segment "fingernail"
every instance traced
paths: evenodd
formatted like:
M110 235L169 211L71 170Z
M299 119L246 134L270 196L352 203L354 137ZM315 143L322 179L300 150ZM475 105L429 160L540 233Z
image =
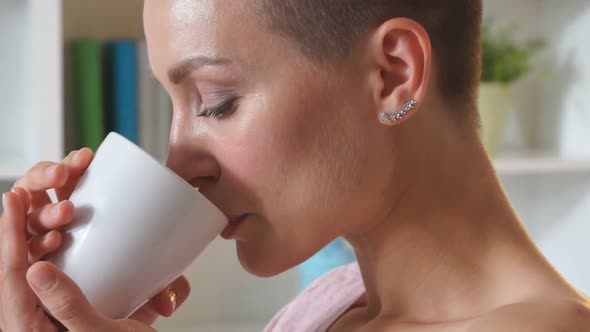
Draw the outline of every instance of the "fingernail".
M29 278L32 284L39 289L45 291L51 288L56 282L56 276L55 272L50 269L50 268L46 266L37 267L31 274Z
M168 291L170 300L172 305L172 312L174 312L176 308L177 295L176 294L173 290L170 290Z
M49 176L53 176L55 171L56 170L58 165L53 165L49 167L48 167L45 172L46 175Z
M82 150L78 150L75 154L73 158L73 162L77 164L78 163L80 162L81 153L79 152Z
M2 196L2 201L3 209L6 210L6 204L5 199L6 193L3 193Z
M53 207L53 209L52 213L54 216L58 216L60 213L61 208L62 204L59 203Z

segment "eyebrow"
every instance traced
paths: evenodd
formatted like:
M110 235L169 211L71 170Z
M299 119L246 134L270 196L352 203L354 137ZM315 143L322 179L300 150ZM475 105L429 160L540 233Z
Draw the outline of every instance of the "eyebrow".
M227 65L231 64L231 60L224 58L215 58L204 56L197 56L185 60L168 71L168 76L170 81L175 84L178 84L184 80L191 72L196 70L202 67L209 66L218 66Z

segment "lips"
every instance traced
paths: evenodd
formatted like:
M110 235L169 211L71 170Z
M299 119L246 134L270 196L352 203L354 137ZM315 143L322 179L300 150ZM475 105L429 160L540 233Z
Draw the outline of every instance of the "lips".
M247 213L236 218L233 218L229 220L228 224L225 229L224 229L220 235L223 238L227 240L231 239L233 235L236 231L239 226L243 223L248 216Z

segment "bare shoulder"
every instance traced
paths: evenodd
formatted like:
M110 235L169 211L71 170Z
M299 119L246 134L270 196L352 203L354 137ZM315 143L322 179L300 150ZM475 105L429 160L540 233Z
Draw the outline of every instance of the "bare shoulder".
M522 332L590 332L590 303L575 299L565 300L548 299L544 300L539 300L513 304L502 307L478 319L471 324L467 332L517 331Z

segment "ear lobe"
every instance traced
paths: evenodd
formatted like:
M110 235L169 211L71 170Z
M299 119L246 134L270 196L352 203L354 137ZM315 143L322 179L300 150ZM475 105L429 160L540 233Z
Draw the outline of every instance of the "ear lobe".
M374 94L378 108L379 121L385 124L396 124L410 118L417 110L417 106L424 98L430 78L430 68L432 59L430 39L424 28L415 21L405 18L394 18L381 25L373 35L372 54L379 83L374 85Z

